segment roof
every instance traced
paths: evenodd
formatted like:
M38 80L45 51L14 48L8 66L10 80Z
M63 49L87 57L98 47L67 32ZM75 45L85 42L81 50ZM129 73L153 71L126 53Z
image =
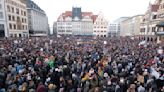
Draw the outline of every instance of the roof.
M92 16L93 22L95 22L98 16L99 15L94 15Z
M91 12L82 12L82 16L92 16L94 14Z
M72 11L67 11L63 14L67 17L68 16L72 16Z
M82 16L90 16L92 18L93 22L95 22L98 16L99 15L93 15L93 13L91 12L82 12ZM72 17L72 11L66 11L60 15L57 20L57 21L61 18L59 17L63 17L64 20L66 17Z
M152 5L151 6L151 11L153 12L157 12L159 8L159 5L154 4Z

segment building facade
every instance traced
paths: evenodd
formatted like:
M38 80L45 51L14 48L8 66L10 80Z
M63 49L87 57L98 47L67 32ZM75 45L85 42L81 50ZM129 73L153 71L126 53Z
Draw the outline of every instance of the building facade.
M116 37L120 36L121 28L121 22L129 18L130 17L122 17L118 19L113 22L114 23L109 23L109 31L108 36L110 37L114 37L118 36Z
M108 37L108 22L104 17L101 12L99 15L97 15L94 21L93 26L93 34L94 36L103 37Z
M151 41L156 40L155 31L156 33L157 27L156 26L160 20L158 19L157 12L159 8L159 1L157 4L157 2L153 4L149 4L149 5L148 9L143 17L140 27L140 39L146 40L147 38L148 42L150 39Z
M5 7L6 15L7 19L6 17L7 26L8 36L13 37L27 37L29 36L28 25L28 18L27 13L25 0L5 0Z
M163 45L164 41L164 0L159 0L155 1L159 4L159 9L157 11L157 20L161 22L159 22L157 23L156 28L157 28L156 32L157 42L161 42Z
M30 36L47 36L49 32L47 31L49 31L48 18L46 15L46 14L37 4L30 0L27 0L27 4L28 18L29 23L28 24L29 28Z
M81 29L82 33L80 34L85 35L91 36L93 33L93 24L92 17L90 16L93 16L88 14L88 16L86 13L86 16L84 12L83 14L83 17L81 23L81 27L82 31Z
M72 12L71 11L67 11L64 13L61 14L63 15L60 15L56 23L57 35L72 35Z
M6 20L5 9L5 0L0 0L0 37L6 37L10 36L8 35L7 26Z
M131 36L138 37L140 34L140 23L141 25L143 15L137 15L132 17L131 17L121 22L121 29L120 36Z
M73 6L72 11L67 11L61 14L58 18L56 23L57 35L66 35L83 36L94 36L107 37L107 27L108 23L107 22L103 16L104 15L95 15L91 12L81 12L81 9L79 8L75 9ZM93 27L96 26L96 28ZM95 31L94 33L94 30L97 30ZM100 32L96 32L97 31L99 31ZM97 24L98 23L100 24Z

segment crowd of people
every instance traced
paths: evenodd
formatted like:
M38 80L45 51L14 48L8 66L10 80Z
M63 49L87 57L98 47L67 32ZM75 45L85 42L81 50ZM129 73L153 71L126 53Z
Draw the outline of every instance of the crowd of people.
M0 40L0 92L164 92L164 54L158 51L159 47L163 48L163 44L158 44L154 42L149 42L145 45L139 45L141 40L134 38L135 39L127 38L103 38L81 37L43 37L37 37L33 38L5 38Z

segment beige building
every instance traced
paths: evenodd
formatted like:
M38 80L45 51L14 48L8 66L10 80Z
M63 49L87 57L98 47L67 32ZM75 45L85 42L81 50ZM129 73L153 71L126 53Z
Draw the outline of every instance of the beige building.
M132 36L133 32L132 34L132 22L131 24L132 19L130 18L127 19L121 22L121 30L123 31L120 32L120 36Z
M144 15L137 15L132 17L131 17L121 22L121 29L120 36L139 36L140 32L140 24L142 20L143 16Z
M26 3L24 1L26 0L6 0L5 5L6 10L7 24L8 35L11 37L27 37L29 36L28 27L28 20L26 7Z
M159 42L159 41L163 43L164 43L164 0L156 0L158 3L159 4L159 8L157 12L157 18L159 21L156 26L157 28L156 37L157 35L157 42Z
M156 25L158 24L160 20L158 19L157 12L159 8L159 4L157 2L153 4L150 4L148 8L148 9L143 17L140 28L140 38L144 40L147 39L148 41L152 40L151 41L157 40L156 39L155 33L157 29Z
M103 37L108 37L108 22L105 18L101 12L100 14L96 15L93 16L93 34L94 36Z

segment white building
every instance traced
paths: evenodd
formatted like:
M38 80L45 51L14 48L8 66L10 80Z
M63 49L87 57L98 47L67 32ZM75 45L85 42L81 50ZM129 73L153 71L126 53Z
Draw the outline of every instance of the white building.
M31 36L46 36L48 35L49 27L48 22L48 18L43 10L36 4L32 1L31 0L27 0L27 6L28 14L29 20L28 18L29 24L29 31Z
M8 34L6 22L5 8L4 6L5 4L5 0L0 0L0 37L8 37Z
M6 2L5 1L6 16L7 24L8 36L13 37L27 37L29 36L28 25L28 18L27 13L25 0L5 0Z
M139 37L140 33L140 28L143 16L144 15L136 15L134 16L133 16L121 22L121 27L120 36L128 36Z
M93 35L93 24L92 13L88 13L90 12L86 13L88 12L82 14L83 17L81 21L81 30L82 34L81 32L82 35L86 35L90 36Z
M103 37L107 37L108 35L108 22L101 13L99 15L95 16L93 26L93 34L94 36Z
M59 17L56 24L57 26L56 25L57 31L57 35L72 35L72 18L71 13L73 12L67 11L65 12L67 13L64 13L61 15Z
M120 36L121 28L121 22L129 18L130 17L122 17L116 20L112 23L109 24L109 32L108 36L111 37Z
M56 23L57 35L70 35L81 36L79 35L86 36L94 36L107 37L108 33L108 23L106 19L104 18L102 14L98 15L93 15L93 13L91 12L81 12L81 8L73 8L72 11L67 11L63 13L58 17L57 22L54 23ZM96 28L93 27L95 26ZM95 33L94 31L95 29Z

